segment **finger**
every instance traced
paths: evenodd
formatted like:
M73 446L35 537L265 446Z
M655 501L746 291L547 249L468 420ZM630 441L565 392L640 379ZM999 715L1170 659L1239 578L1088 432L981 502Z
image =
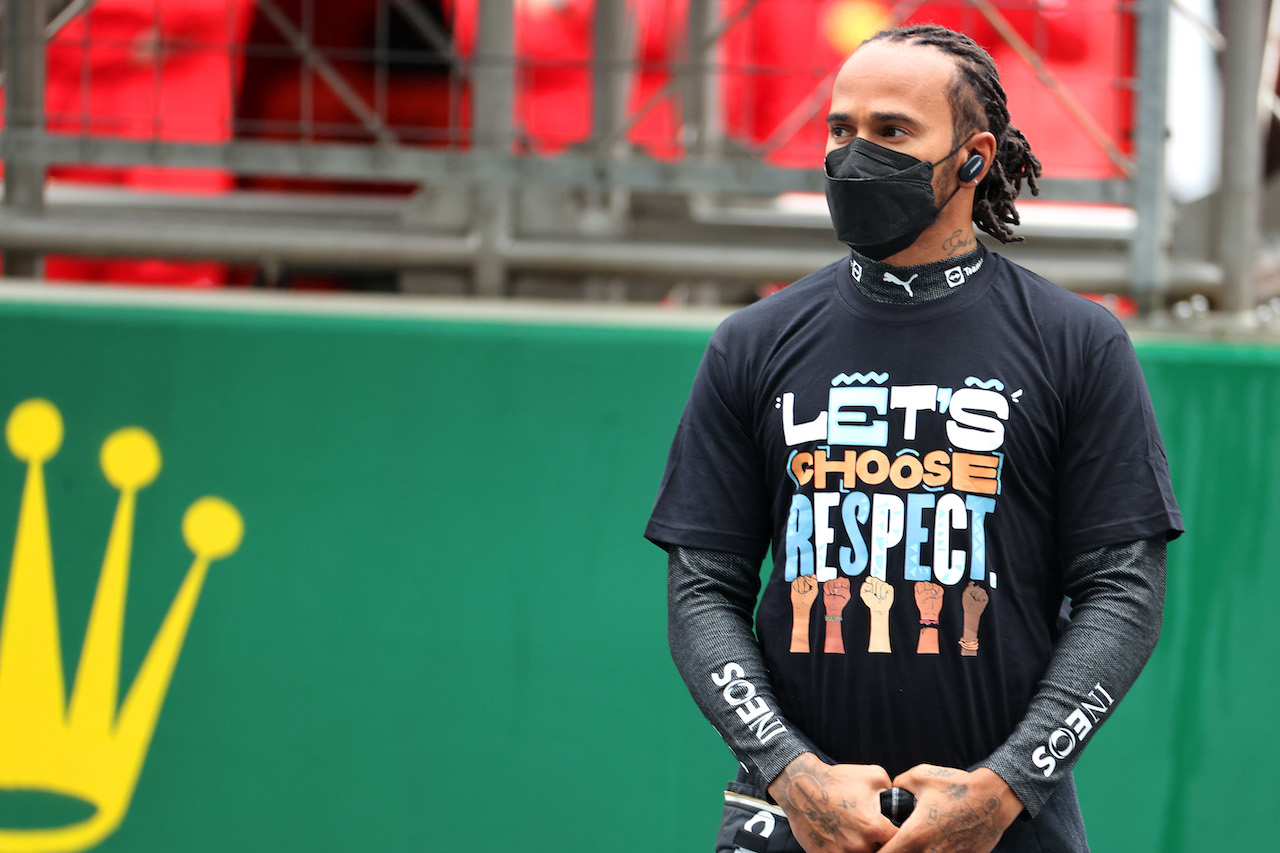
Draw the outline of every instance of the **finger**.
M893 781L887 772L883 767L876 765L867 765L868 775L867 783L877 792L889 789L893 786Z
M944 772L948 772L949 768L928 764L920 764L907 770L895 777L892 781L893 786L916 793L927 785L929 780L937 778Z
M863 838L872 844L872 849L881 850L889 849L883 845L891 843L899 829L883 815L879 815L876 820L870 823L863 833Z
M903 824L889 840L879 849L878 853L916 853L923 850L936 850L941 848L929 845L930 840L926 833L922 833L921 821L923 812L916 810L905 820Z

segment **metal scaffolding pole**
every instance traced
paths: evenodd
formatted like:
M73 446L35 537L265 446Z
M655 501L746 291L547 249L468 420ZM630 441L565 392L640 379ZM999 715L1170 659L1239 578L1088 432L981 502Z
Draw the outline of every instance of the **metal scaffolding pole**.
M593 17L592 102L592 153L601 167L606 163L618 164L629 160L629 148L626 140L627 98L630 88L635 58L635 31L626 0L597 0ZM612 187L583 193L582 221L595 234L606 233L615 236L625 231L631 194L625 189ZM625 283L613 282L610 286L625 292Z
M688 77L686 84L684 117L687 137L691 150L705 158L712 158L720 153L723 133L720 121L720 96L718 70L720 50L719 3L714 0L690 0L687 13Z
M23 215L39 215L43 209L45 166L38 139L44 128L44 101L46 0L7 0L5 6L7 33L5 48L5 142L3 152L5 167L3 206ZM42 256L39 252L15 250L4 252L4 273L9 276L38 277L42 271Z
M621 140L618 136L626 117L626 94L629 87L632 36L629 17L624 0L599 0L595 7L593 24L592 107L593 140L598 147L596 155L606 157L616 155Z
M1167 290L1170 282L1169 251L1172 226L1170 204L1165 176L1167 125L1167 91L1169 9L1167 0L1142 0L1138 9L1137 45L1136 152L1136 167L1133 179L1133 201L1137 219L1130 255L1133 291L1144 312L1150 311Z
M506 239L494 249L482 249L478 237L420 234L405 230L354 228L337 225L295 224L265 228L236 216L196 222L171 218L152 218L145 222L87 214L6 220L0 212L0 227L7 245L23 249L41 247L51 251L111 256L137 254L169 258L219 258L232 262L254 263L269 257L290 265L342 269L463 269L474 266L477 254L491 252L501 268L540 273L701 277L754 281L764 278L794 279L830 261L831 248L796 248L699 243L564 239Z
M485 0L480 6L479 28L471 79L473 98L472 121L473 147L476 151L490 154L495 158L511 158L514 133L515 71L514 0ZM507 290L507 270L503 258L505 246L511 235L512 208L511 187L504 183L492 183L476 187L472 223L480 243L472 270L475 294L483 296L504 296Z
M207 210L198 216L161 206L147 215L118 215L113 205L54 205L52 197L44 217L11 215L0 209L0 245L13 249L73 254L197 259L218 258L230 263L260 263L266 258L288 266L360 270L446 270L464 272L473 267L479 248L477 235L424 233L412 227L397 227L390 212L321 221L289 213L288 205L277 212L260 210L257 200L234 200L216 215ZM795 280L829 262L840 253L825 224L821 235L809 234L809 238L761 239L743 243L739 228L689 241L680 234L639 239L514 236L499 247L503 267L528 274L656 277L678 281L726 281L756 284L762 281ZM1064 287L1101 292L1128 292L1128 261L1125 255L1063 247L1016 259ZM1184 265L1175 270L1172 283L1180 293L1201 292L1217 282L1211 271Z
M1256 305L1256 263L1259 251L1263 170L1263 130L1258 107L1258 87L1261 74L1268 13L1266 0L1235 0L1221 5L1223 18L1222 27L1229 49L1224 52L1222 179L1219 193L1217 251L1223 272L1222 309L1229 312L1251 311Z

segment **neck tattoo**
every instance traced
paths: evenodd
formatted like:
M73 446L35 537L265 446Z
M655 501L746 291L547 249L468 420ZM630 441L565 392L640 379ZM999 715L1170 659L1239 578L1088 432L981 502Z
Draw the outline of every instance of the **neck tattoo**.
M957 255L971 251L977 243L971 232L966 236L963 230L955 230L944 242L942 246L948 257L953 257Z

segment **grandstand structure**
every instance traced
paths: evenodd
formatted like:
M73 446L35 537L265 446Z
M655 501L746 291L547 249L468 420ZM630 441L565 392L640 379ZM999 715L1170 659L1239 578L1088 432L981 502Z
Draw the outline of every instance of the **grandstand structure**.
M0 212L0 244L7 276L224 287L337 288L495 298L526 297L729 305L745 303L832 260L841 250L829 231L819 167L829 84L842 56L882 25L932 20L970 32L997 56L1016 117L1046 164L1040 200L1022 206L1027 244L1008 247L1010 256L1063 285L1157 312L1194 293L1235 312L1256 307L1263 133L1243 133L1224 159L1222 202L1203 207L1202 222L1222 221L1224 238L1182 251L1166 178L1168 0L896 0L222 0L4 0L4 204ZM1224 54L1224 124L1258 114L1267 4L1242 0L1228 25L1245 43Z

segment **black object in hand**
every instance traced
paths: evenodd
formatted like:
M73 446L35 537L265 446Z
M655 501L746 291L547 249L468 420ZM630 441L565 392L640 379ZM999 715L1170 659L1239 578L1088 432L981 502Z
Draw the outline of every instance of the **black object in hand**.
M916 804L916 798L912 793L904 789L894 787L888 790L882 791L880 795L880 802L882 813L896 826L901 826L911 814Z

